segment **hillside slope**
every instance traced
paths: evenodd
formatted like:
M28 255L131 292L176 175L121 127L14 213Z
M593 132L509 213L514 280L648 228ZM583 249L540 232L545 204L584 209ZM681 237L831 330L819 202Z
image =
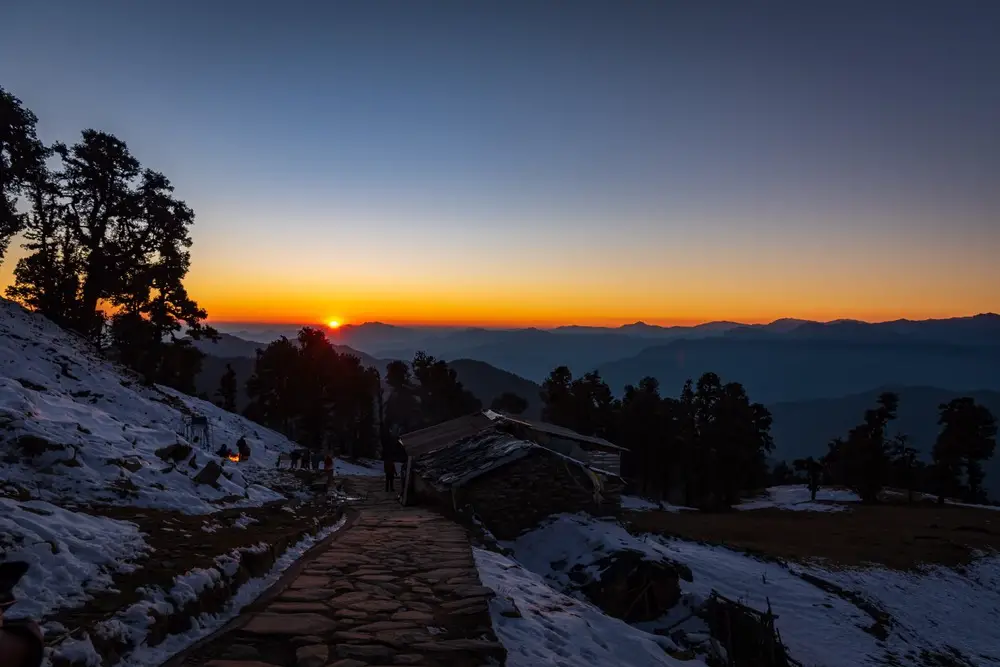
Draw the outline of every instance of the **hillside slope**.
M528 401L528 407L523 416L534 419L541 417L540 385L532 381L495 367L485 362L471 359L459 359L448 362L449 367L455 370L459 381L482 402L484 407L489 407L495 398L506 392L517 394Z
M225 506L256 505L282 497L265 487L248 481L254 470L272 467L279 452L289 451L295 446L283 436L210 404L161 386L144 386L136 376L98 356L85 341L11 302L0 299L0 454L3 458L3 481L8 489L16 487L16 495L53 502L98 502L173 509L188 513L203 513ZM224 443L232 447L240 436L245 436L253 452L250 460L212 484L196 484L193 477L216 456L184 438L186 419L194 413L208 418L213 449ZM194 466L186 456L181 466L157 457L156 450L175 444L193 446Z

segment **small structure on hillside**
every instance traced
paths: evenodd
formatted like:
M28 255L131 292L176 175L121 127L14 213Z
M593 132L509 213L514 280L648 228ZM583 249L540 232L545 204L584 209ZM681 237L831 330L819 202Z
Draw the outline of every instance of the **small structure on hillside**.
M446 512L458 512L470 507L497 538L510 539L535 526L546 517L557 513L585 511L595 514L611 514L619 503L623 481L616 475L595 469L583 462L518 435L516 425L480 412L402 436L401 443L407 454L407 470L403 495L404 504L419 502L434 505Z
M205 450L211 451L211 430L209 421L207 416L196 414L191 414L185 422L185 438L190 442Z

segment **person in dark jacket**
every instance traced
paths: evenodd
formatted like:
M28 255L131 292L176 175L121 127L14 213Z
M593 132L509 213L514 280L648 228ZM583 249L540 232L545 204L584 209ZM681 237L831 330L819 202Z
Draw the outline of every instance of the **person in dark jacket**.
M396 474L395 462L391 452L387 451L383 451L383 465L385 477L385 492L394 491L394 481Z
M248 443L245 437L241 436L236 444L237 450L241 461L246 460L250 457L250 448Z

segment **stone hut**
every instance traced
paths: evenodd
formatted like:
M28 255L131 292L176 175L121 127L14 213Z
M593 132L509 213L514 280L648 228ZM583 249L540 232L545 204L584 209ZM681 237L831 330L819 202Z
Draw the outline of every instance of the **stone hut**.
M401 440L408 455L404 502L433 505L446 513L456 513L471 509L498 539L511 539L553 514L584 511L600 515L613 513L619 503L623 481L617 476L592 468L583 462L519 436L516 427L506 421L478 413L404 436Z

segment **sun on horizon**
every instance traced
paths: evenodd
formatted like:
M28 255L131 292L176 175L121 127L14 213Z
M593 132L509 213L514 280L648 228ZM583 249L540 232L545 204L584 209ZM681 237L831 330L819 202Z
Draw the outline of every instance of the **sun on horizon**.
M338 320L334 319L333 320L329 320L327 323L328 328L332 329L336 329L340 328L341 324L342 323Z

